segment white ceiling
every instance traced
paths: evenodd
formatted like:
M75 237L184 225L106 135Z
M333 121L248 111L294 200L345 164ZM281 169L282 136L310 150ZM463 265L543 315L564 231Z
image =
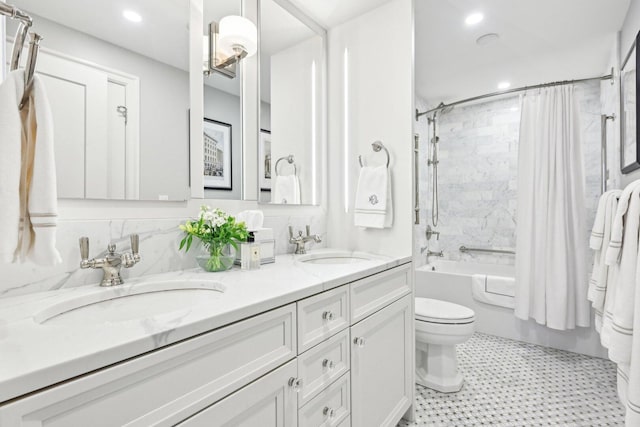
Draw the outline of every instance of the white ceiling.
M356 17L376 8L388 2L390 0L290 0L295 4L304 12L325 28L329 28L334 27ZM415 0L416 4L424 0Z
M498 82L509 81L515 87L553 81L591 77L605 74L616 34L621 27L631 0L416 0L415 39L416 50L415 69L416 90L417 94L435 104L497 91ZM478 46L475 40L484 33L498 33L501 37L493 44ZM464 20L467 15L476 11L484 13L485 20L473 27L466 26Z

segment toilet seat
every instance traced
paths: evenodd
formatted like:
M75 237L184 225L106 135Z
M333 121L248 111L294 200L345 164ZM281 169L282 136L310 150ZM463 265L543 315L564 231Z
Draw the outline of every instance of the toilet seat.
M467 307L457 304L445 301L427 298L416 297L415 300L415 320L423 322L442 324L466 324L473 323L475 319L475 315L474 311Z

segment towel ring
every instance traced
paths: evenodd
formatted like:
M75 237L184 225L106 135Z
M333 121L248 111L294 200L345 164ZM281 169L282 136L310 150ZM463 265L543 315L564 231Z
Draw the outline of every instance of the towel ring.
M279 163L284 160L286 160L289 164L293 165L294 171L294 175L298 176L297 175L297 169L293 155L290 155L279 158L276 162L275 167L275 169L276 176L279 176L278 169Z
M388 150L381 141L376 141L372 143L372 148L374 152L379 152L382 150L384 150L386 154L387 159L386 163L386 167L389 168L390 162L390 155ZM364 166L362 159L362 155L359 155L358 158L359 163L361 167L365 167Z

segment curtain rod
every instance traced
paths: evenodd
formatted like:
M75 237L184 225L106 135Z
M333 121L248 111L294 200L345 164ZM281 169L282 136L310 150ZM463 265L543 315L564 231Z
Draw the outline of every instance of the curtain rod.
M614 69L612 68L610 74L603 76L572 80L568 80L545 83L535 85L527 86L496 92L485 94L461 100L447 104L441 103L436 107L420 113L416 108L416 120L418 120L421 116L447 108L482 99L533 89L577 83L585 82L595 80L612 80L614 77Z

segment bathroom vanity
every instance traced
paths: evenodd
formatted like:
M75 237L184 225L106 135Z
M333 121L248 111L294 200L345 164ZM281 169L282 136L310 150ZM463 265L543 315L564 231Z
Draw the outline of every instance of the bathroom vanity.
M412 405L414 344L411 264L409 258L386 258L327 250L304 256L277 256L277 262L255 271L234 270L218 274L190 271L152 276L119 286L116 291L92 286L4 299L0 303L9 316L0 327L0 426L36 425L63 426L237 425L266 426L394 426ZM179 304L194 298L188 307Z

